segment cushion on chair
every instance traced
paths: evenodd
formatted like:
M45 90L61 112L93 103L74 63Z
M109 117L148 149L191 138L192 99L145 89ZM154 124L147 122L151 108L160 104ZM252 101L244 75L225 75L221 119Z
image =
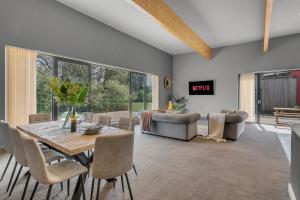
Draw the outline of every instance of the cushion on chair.
M61 154L53 150L51 150L47 149L49 150L44 150L42 151L46 161L48 163L59 160L64 158L65 157Z
M80 164L73 161L68 160L64 160L64 161L47 166L49 178L50 183L43 183L46 184L54 184L62 182L79 175L87 172L88 171L86 167L85 167Z

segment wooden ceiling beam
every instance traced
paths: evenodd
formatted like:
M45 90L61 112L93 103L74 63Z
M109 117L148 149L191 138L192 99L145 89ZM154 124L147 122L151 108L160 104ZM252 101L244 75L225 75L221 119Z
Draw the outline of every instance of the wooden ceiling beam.
M266 52L268 51L269 43L270 32L271 22L272 14L273 0L265 0L265 15L264 32L264 37L263 52L267 53Z
M164 0L131 0L133 2L144 10L157 20L161 25L163 27L169 32L175 36L193 49L204 57L208 59L212 59L212 51L208 44L188 26L176 13L171 7L167 5Z

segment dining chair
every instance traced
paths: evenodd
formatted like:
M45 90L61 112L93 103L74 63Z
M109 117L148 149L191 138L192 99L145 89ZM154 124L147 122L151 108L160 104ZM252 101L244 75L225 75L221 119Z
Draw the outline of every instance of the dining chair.
M92 114L92 118L94 117L97 119L93 120L92 119L89 121L93 122L94 121L96 125L101 125L110 126L111 122L111 117L102 115L93 116ZM88 152L87 150L88 157L93 154L93 150L89 150Z
M104 125L109 126L111 123L111 117L107 116L99 115L97 121L96 120L96 125Z
M9 189L12 182L17 165L20 165L18 172L11 188L9 194L10 197L15 187L21 172L24 167L28 167L28 163L27 158L25 152L25 148L23 144L22 139L25 135L25 134L21 132L17 129L12 127L9 127L9 133L11 137L14 150L15 162L14 170L13 171L7 189L7 193ZM52 150L46 150L42 152L48 164L54 161L59 161L64 158L64 156ZM29 181L30 176L31 172L29 172L27 180ZM24 190L24 192L26 192L27 187L27 183L26 186ZM24 198L25 193L21 196L23 200Z
M5 175L10 164L14 154L13 149L13 145L10 137L9 130L9 124L2 120L0 122L0 130L2 133L5 147L4 145L4 147L7 153L10 155L5 168L2 174L0 181L2 181Z
M134 133L128 133L124 134L117 134L101 135L96 138L95 145L95 149L93 161L92 166L92 174L93 179L92 180L91 195L90 199L93 199L94 183L96 178L98 181L97 187L96 200L99 200L100 188L101 180L104 179L108 180L113 179L120 176L122 181L122 188L124 193L123 175L125 175L130 196L131 200L133 199L132 193L128 177L127 172L131 170L133 165Z
M29 117L29 124L40 123L44 122L48 122L52 120L51 118L51 114L47 113L38 113L36 114L30 114Z
M45 122L49 122L53 119L51 119L51 114L47 113L38 113L36 114L30 114L29 117L29 124L32 124ZM48 147L39 142L40 147L41 145L42 150L44 150L48 149Z
M120 117L119 121L117 125L118 128L128 130L134 132L135 126L135 118L129 117ZM133 163L133 168L136 175L137 175L137 171L135 166Z
M135 125L135 118L129 117L120 117L117 125L118 128L127 130L132 131L134 131Z
M23 136L22 139L24 146L26 156L31 175L36 181L33 191L31 195L30 200L32 200L34 196L38 186L41 182L41 184L49 185L48 191L47 193L46 200L49 200L51 195L52 186L59 183L63 183L65 181L69 180L74 177L79 176L79 180L77 180L82 182L81 183L83 198L85 200L85 194L84 185L83 174L87 173L87 168L75 162L76 161L67 160L49 165L46 164L47 162L36 140L31 137L27 136ZM28 178L27 181L28 183Z

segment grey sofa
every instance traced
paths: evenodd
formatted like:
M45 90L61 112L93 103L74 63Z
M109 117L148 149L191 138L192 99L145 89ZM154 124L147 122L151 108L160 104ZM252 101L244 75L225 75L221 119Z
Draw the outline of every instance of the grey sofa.
M243 111L230 112L226 110L222 110L221 113L226 113L225 118L224 137L224 138L228 139L237 140L244 131L245 127L245 121L247 120L248 116L247 112Z
M167 137L178 139L188 141L190 140L197 135L197 123L200 118L200 114L196 113L184 114L162 113L158 113L154 112L152 115L151 128L151 130L144 130L142 120L141 121L141 132Z

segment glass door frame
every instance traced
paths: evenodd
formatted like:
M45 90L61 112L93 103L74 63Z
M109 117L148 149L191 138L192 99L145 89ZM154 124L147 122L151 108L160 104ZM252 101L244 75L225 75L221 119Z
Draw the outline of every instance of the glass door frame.
M129 71L129 99L128 103L129 101L129 107L128 105L129 111L129 116L132 117L133 117L133 108L132 104L133 106L132 89L132 76L134 75L143 76L143 101L144 105L143 106L143 110L146 110L147 108L147 103L146 90L147 82L146 84L147 79L147 75L142 73Z
M260 118L262 107L261 108L262 104L261 87L260 85L261 75L260 73L255 73L255 109L256 119L256 123L260 123Z

